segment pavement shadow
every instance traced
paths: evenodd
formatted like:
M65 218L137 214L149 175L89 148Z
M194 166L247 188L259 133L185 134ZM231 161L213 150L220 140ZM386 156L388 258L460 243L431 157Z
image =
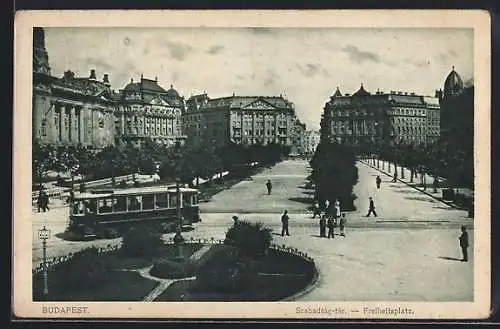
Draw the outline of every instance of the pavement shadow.
M303 197L292 197L294 198L289 198L290 201L292 201L305 204L310 204L312 203L312 199L311 198Z
M458 261L461 262L462 260L458 258L452 257L441 256L439 257L438 258L446 260Z
M435 200L428 197L427 198L423 197L417 197L419 196L413 197L407 196L409 197L403 197L406 199L410 200L425 201L435 203L439 202Z

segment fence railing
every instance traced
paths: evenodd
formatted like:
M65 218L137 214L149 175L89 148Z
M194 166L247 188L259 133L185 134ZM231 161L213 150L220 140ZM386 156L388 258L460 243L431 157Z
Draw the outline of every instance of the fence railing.
M306 260L314 263L314 259L304 252L296 248L288 247L284 244L280 245L275 244L271 244L270 249L290 254L301 257ZM192 237L186 239L183 243L200 243L206 245L211 245L224 244L224 239L208 238L196 238ZM74 255L74 253L70 253L64 256L56 257L49 258L46 263L47 269L50 269L59 264L69 261ZM109 244L105 247L95 247L99 254L104 254L116 251L121 248L121 243L113 245ZM41 273L44 269L44 265L42 260L32 271L32 274L35 275ZM170 245L174 244L174 238L170 238L164 241L165 243Z

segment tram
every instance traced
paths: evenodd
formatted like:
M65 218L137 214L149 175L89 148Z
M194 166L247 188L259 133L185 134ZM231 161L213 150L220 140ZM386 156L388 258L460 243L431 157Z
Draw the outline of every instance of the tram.
M71 233L74 237L83 239L102 238L110 238L118 236L133 227L145 224L157 225L164 233L175 231L179 225L184 226L189 226L197 222L201 221L199 212L198 199L198 189L174 186L156 186L148 187L97 191L76 194L69 202L69 221L66 231ZM180 222L178 212L181 216Z

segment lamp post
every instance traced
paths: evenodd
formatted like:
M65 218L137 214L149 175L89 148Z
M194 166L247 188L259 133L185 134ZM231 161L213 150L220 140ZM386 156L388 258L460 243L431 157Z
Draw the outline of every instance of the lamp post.
M176 188L177 202L176 206L177 214L178 225L177 228L176 233L173 239L174 243L177 247L177 257L175 257L179 260L184 260L183 249L183 245L185 240L181 234L182 226L181 200L180 185L180 180L178 177L176 180Z
M43 292L44 296L44 300L48 300L48 272L46 256L46 242L48 238L49 240L50 234L50 230L45 227L45 225L44 224L43 228L38 230L38 238L42 240L43 262L44 287L44 291Z

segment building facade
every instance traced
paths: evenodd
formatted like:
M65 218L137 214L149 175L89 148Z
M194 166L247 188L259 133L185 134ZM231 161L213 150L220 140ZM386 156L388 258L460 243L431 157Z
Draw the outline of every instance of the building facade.
M167 90L158 85L157 78L155 80L145 79L142 75L138 83L132 80L120 92L119 102L115 112L115 120L116 136L119 140L139 146L147 139L162 145L169 147L176 145L184 145L186 138L182 131L182 115L185 109L185 101L173 87Z
M297 118L295 118L293 125L292 131L291 146L291 154L295 154L297 155L304 154L305 152L305 147L304 149L305 141L306 125L303 123Z
M437 98L422 96L413 93L395 92L386 93L378 90L374 93L367 92L361 83L360 89L352 95L347 94L343 95L338 88L325 105L322 121L322 133L327 140L355 145L365 143L386 141L390 142L410 144L429 143L439 138L439 102Z
M312 154L315 152L316 148L320 141L320 132L316 130L307 130L304 135L304 143L303 148L305 153L308 154Z
M59 146L72 146L81 145L93 149L98 149L114 144L114 111L116 104L116 96L110 88L109 77L105 73L101 81L97 79L95 70L91 70L88 77L75 77L74 73L67 70L61 78L51 76L47 52L45 48L44 31L40 28L34 28L33 35L33 78L32 111L32 138L48 144Z
M281 96L277 97L257 96L234 96L212 99L205 94L190 97L186 103L187 108L183 118L185 130L190 141L197 144L204 142L219 147L233 143L250 145L260 143L264 144L275 143L291 146L292 142L294 123L296 118L293 104Z

